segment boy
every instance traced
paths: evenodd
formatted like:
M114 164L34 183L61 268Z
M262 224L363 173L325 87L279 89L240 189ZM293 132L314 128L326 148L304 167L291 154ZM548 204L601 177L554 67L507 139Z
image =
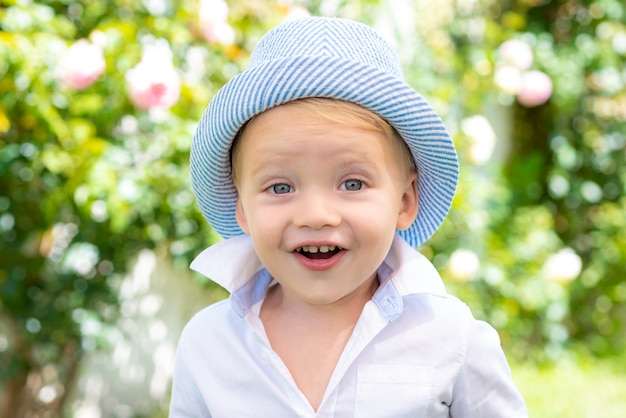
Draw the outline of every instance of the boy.
M525 404L514 386L496 332L488 325L474 319L465 305L445 292L443 284L431 264L414 250L438 228L450 207L457 181L458 167L454 147L438 115L402 78L394 51L368 27L348 20L331 18L308 18L283 24L266 34L255 49L248 69L225 85L210 103L198 128L192 149L191 164L193 187L204 214L225 240L206 249L191 265L230 291L232 296L201 311L187 325L179 343L169 416L175 417L526 417Z

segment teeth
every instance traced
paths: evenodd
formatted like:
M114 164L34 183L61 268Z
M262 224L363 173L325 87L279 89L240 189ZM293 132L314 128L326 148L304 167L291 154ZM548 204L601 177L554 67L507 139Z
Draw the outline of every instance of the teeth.
M309 246L303 246L296 249L296 251L301 252L316 253L320 252L321 253L326 253L330 252L335 251L337 247L334 245L327 245L315 246L311 245Z

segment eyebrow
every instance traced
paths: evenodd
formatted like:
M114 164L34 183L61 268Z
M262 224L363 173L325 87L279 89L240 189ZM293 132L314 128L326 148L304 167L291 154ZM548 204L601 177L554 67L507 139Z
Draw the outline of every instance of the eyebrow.
M263 163L259 164L257 159L253 157L249 167L250 173L254 178L272 171L276 168L284 166L286 161L291 162L302 157L297 155L294 157L293 153L284 153L280 155L269 153L273 155L263 158ZM351 155L340 160L341 167L349 170L353 167L360 167L370 173L380 169L376 161L374 161L370 158L363 158Z

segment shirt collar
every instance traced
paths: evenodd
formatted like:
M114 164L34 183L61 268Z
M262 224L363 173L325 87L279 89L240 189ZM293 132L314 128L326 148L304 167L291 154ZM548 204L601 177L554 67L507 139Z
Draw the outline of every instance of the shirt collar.
M243 318L254 304L262 300L272 280L271 276L264 267L256 253L249 235L240 235L214 244L203 251L192 261L190 267L218 284L231 293L231 304L234 310Z
M241 235L214 244L203 251L193 261L190 267L217 283L231 293L231 300L233 307L241 316L245 316L252 306L263 298L272 281L271 277L257 256L249 235ZM432 264L397 234L389 252L378 272L381 285L372 300L389 320L397 318L403 310L402 296L420 293L439 295L445 295L446 291L440 276Z
M255 251L249 235L241 235L215 243L200 253L191 263L190 268L207 277L221 286L231 293L243 286L261 270L264 268Z
M402 238L396 234L389 253L383 263L381 267L390 269L389 275L400 294L403 295L422 293L437 295L445 295L446 291L442 280L438 272L429 260L411 246Z

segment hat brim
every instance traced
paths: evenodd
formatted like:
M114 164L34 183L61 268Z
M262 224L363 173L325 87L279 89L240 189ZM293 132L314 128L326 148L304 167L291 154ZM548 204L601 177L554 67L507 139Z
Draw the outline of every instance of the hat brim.
M410 86L389 73L365 64L332 56L294 56L267 62L250 68L233 78L220 89L207 108L197 128L191 151L191 166L192 184L202 212L213 228L224 238L245 234L237 223L235 213L237 192L231 178L230 151L235 135L247 121L256 115L274 107L295 100L310 97L324 97L353 102L378 114L394 127L406 142L414 158L418 173L419 212L412 226L398 233L411 245L417 248L436 231L448 213L455 193L458 177L457 154L445 126L433 108Z

